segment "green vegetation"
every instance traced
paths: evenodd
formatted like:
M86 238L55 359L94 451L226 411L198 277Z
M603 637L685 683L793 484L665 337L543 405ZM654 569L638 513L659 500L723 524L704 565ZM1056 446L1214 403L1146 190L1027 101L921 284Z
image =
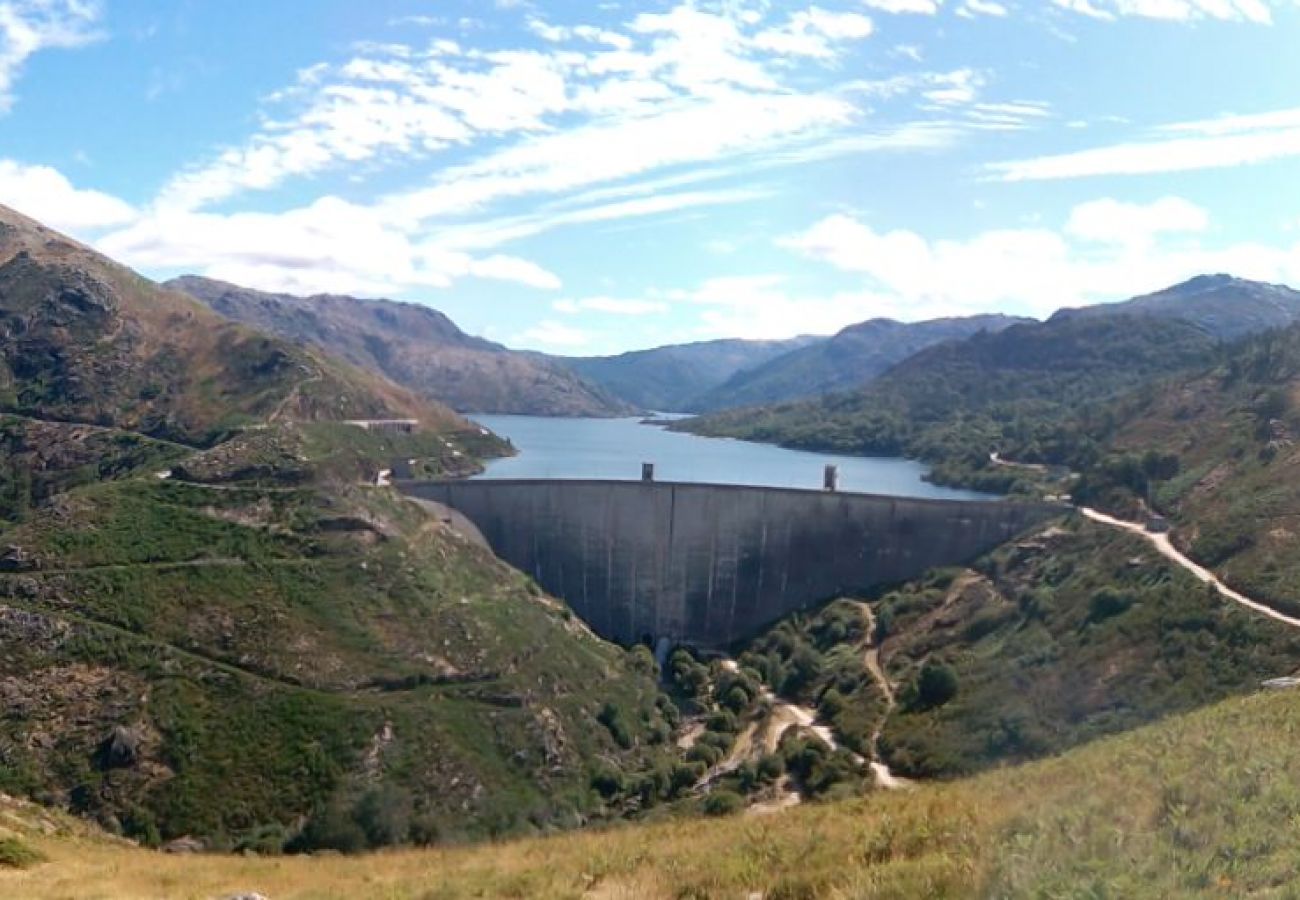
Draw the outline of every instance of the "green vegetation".
M47 860L46 854L33 848L19 838L11 836L0 836L0 869L20 869L29 868Z
M1262 680L1290 673L1300 665L1300 632L1237 607L1162 558L1139 538L1077 520L1066 527L1052 526L993 553L969 572L941 572L887 594L877 605L882 661L890 678L901 686L898 710L886 720L879 749L897 773L925 777L964 775L988 766L1031 759L1257 687Z
M868 455L909 456L933 463L935 481L997 491L1013 491L1026 477L1025 471L990 464L991 450L1019 462L1069 465L1078 469L1101 452L1093 435L1100 425L1089 418L1096 406L1153 378L1208 365L1214 357L1215 339L1189 324L1143 317L1116 316L1078 319L1064 316L1044 323L1024 324L923 350L859 391L774 407L721 413L679 423L672 427L701 434L777 443L794 448Z
M474 847L388 853L363 857L279 859L158 855L74 833L43 835L34 828L22 837L49 856L50 863L28 872L0 870L0 893L40 900L93 890L104 896L167 896L203 898L254 890L278 898L345 898L379 893L394 898L530 897L545 900L594 894L664 900L686 897L988 897L1176 897L1287 896L1300 873L1300 835L1288 824L1300 815L1300 787L1291 775L1300 763L1300 705L1291 691L1238 698L1070 751L1058 758L988 773L971 779L790 810L780 815L669 822Z

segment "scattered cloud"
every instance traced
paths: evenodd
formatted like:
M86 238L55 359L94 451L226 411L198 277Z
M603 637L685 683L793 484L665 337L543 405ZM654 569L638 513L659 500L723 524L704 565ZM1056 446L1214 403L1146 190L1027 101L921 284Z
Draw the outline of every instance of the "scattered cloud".
M558 312L570 315L592 312L624 316L641 316L666 313L669 309L669 304L661 301L641 299L633 299L598 296L579 299L566 299L554 302L553 308Z
M893 14L919 14L932 15L937 13L941 0L861 0L866 7L882 12Z
M0 159L0 202L57 229L77 232L127 224L135 220L139 214L132 206L118 198L97 190L77 188L59 171L48 166L28 165L11 160Z
M1006 17L1009 13L1008 7L1002 3L991 0L963 0L957 11L957 15L964 18L974 18L980 16L986 16L999 18Z
M805 231L782 239L781 244L803 256L864 277L864 289L877 293L901 318L968 314L995 309L1041 316L1058 308L1125 298L1143 289L1157 289L1207 271L1227 271L1244 277L1283 282L1300 280L1300 243L1290 247L1243 243L1220 248L1205 247L1196 236L1209 229L1208 213L1183 198L1167 197L1145 205L1104 199L1075 206L1060 231L1045 227L991 230L960 240L931 240L910 230L881 231L851 215L837 214L824 218Z
M459 279L471 277L509 282L548 291L562 287L559 277L529 260L498 254L481 258L427 241L416 240L392 227L372 210L328 196L308 206L276 214L246 212L223 214L158 209L124 228L110 232L95 243L100 250L128 264L154 271L190 271L264 290L302 294L328 292L381 296L422 288L447 288Z
M1244 22L1266 25L1272 24L1272 7L1278 4L1279 0L1052 0L1053 6L1097 19L1110 21L1122 17L1131 17L1180 22L1187 22L1205 19Z
M79 47L98 39L101 35L96 26L100 16L100 4L94 0L3 0L0 4L0 114L9 112L14 101L14 84L26 61L36 53L48 49Z
M593 337L586 331L552 320L544 320L511 337L508 341L511 346L540 347L564 350L572 350L589 345Z
M1206 210L1182 198L1169 196L1149 204L1129 203L1110 198L1105 198L1080 204L1073 209L1065 225L1065 232L1074 237L1101 244L1114 244L1137 249L1150 248L1162 235L1171 234L1204 232L1209 226L1209 215Z
M1067 153L990 164L986 170L993 179L1007 181L1051 180L1109 175L1136 175L1243 166L1300 156L1300 107L1258 114L1230 116L1165 125L1152 131L1147 139L1120 143Z

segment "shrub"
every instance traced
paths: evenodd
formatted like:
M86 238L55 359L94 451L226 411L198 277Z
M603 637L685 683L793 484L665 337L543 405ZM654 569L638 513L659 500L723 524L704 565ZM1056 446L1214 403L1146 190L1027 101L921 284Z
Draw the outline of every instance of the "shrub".
M706 814L712 816L722 816L734 814L743 808L745 804L741 796L732 791L726 790L715 790L706 797L703 804L703 809Z
M1095 592L1090 599L1088 621L1096 623L1123 613L1131 607L1135 599L1131 593L1110 588L1104 588Z
M42 852L31 847L16 837L2 837L0 841L0 868L14 868L19 869L28 868L46 861L47 857Z
M597 722L605 726L618 745L626 750L633 745L633 738L620 706L611 702L606 702L597 716Z
M922 708L932 708L940 706L950 701L957 695L959 685L956 673L949 665L927 660L918 675L916 683L916 696L918 705Z

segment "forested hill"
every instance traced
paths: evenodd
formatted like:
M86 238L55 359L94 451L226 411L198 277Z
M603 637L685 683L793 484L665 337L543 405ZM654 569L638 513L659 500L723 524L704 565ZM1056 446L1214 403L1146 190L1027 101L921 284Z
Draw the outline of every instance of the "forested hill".
M949 466L968 465L981 469L991 450L1012 444L1018 449L1032 448L1031 457L1051 457L1054 442L1073 442L1078 435L1062 432L1062 424L1084 404L1112 397L1154 377L1209 365L1219 341L1203 330L1185 322L1141 316L1059 317L1045 323L1020 324L996 333L981 332L964 341L938 345L916 354L861 390L803 402L720 413L682 422L674 427L701 434L777 443L790 447L870 455L906 455Z

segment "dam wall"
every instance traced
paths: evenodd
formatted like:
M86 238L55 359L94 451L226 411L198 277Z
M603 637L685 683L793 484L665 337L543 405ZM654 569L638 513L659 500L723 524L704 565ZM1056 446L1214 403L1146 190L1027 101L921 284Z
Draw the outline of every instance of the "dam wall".
M471 519L498 556L531 576L548 592L563 599L601 636L624 643L662 638L706 648L723 648L794 612L838 596L917 577L932 567L966 563L1038 523L1066 512L1063 506L995 501L945 501L817 491L685 483L529 480L480 480L447 482L404 482L399 487L409 495L443 504Z

